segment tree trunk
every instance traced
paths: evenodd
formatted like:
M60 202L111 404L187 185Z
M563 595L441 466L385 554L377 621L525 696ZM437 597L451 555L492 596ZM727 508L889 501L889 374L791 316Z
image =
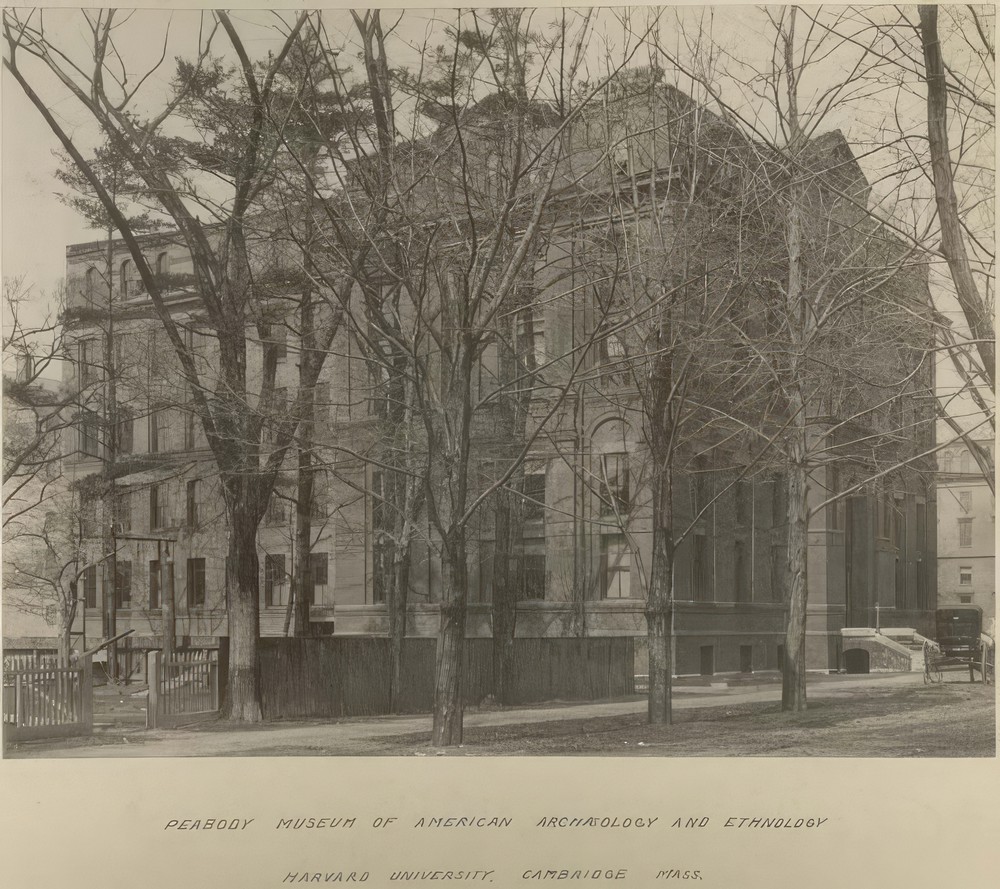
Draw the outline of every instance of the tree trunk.
M981 358L982 368L990 387L995 391L995 336L991 319L976 284L964 242L954 183L947 128L947 89L937 25L937 5L921 5L919 9L921 36L926 69L928 137L936 202L941 232L941 249L948 264L958 300Z
M513 650L521 563L515 552L515 545L521 541L522 528L517 515L517 504L513 501L517 495L506 489L500 489L496 493L493 588L492 593L492 631L493 695L497 702L504 705L512 703ZM509 485L514 486L513 477Z
M442 600L440 608L440 625L437 644L432 744L436 746L454 746L462 743L463 718L462 707L462 680L467 602L467 566L463 529L456 529L442 547Z
M240 511L230 515L229 545L226 566L226 594L229 623L229 672L226 699L223 709L223 718L243 722L258 722L262 720L258 656L259 622L258 558L256 548L256 524Z
M313 490L314 484L311 449L311 418L303 417L300 427L305 440L298 451L298 463L295 538L295 562L293 569L292 635L298 637L309 635L309 607L313 596L314 580L311 563Z
M402 702L402 670L403 650L406 633L408 593L410 564L410 545L408 539L405 544L394 546L390 589L387 593L387 604L390 644L390 711L394 713L399 712Z
M808 550L808 527L807 494L808 473L805 458L805 428L804 407L795 415L801 419L795 426L796 437L792 443L788 472L788 616L786 629L782 683L782 710L801 711L806 709L806 652L805 647L808 587L807 580Z
M656 461L659 470L653 479L652 558L646 611L649 667L648 720L650 724L670 724L672 720L672 668L673 550L673 512L672 471L664 462Z

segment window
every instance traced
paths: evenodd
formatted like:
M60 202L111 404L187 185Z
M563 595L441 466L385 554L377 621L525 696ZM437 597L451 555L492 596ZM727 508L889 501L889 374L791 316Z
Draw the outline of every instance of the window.
M95 356L92 342L87 340L78 341L77 348L77 353L78 357L77 366L77 373L80 390L86 388L96 382L98 377L97 368L92 362Z
M148 419L149 423L149 453L159 453L169 451L168 440L168 411L164 409L158 409L151 412Z
M708 549L706 535L696 533L693 538L692 587L694 598L700 600L707 600L709 592L708 563Z
M602 367L601 382L607 384L619 380L624 383L624 373L619 377L617 372L621 370L622 364L626 357L625 345L619 334L613 332L614 323L607 319L595 335L598 343L600 363Z
M159 560L150 560L149 565L149 607L152 611L162 608L161 591L161 584L163 580L161 572L161 564ZM163 570L166 575L166 589L171 601L174 601L174 581L173 562L167 561Z
M85 608L94 609L98 608L97 587L97 566L91 565L84 570L83 577L83 594Z
M627 454L608 454L602 456L601 465L604 484L608 495L602 498L602 513L606 515L623 515L628 513L630 504L629 495L629 479L628 458Z
M749 600L748 591L748 566L746 556L746 543L742 540L736 540L734 544L734 574L735 602L745 602Z
M118 608L130 608L132 595L132 562L127 560L116 562L116 582L115 587L116 603Z
M543 551L542 553L525 554L522 559L524 588L522 594L522 599L535 600L541 600L545 598L546 581L546 559ZM627 597L629 564L624 561L624 578L625 594ZM623 579L623 572L620 567L617 571L617 580L620 586Z
M958 519L959 539L959 547L972 547L972 519Z
M263 344L266 358L269 353L273 355L276 361L281 362L286 358L287 352L287 328L282 324L270 324L265 326Z
M961 473L966 474L970 472L970 455L968 451L963 451L960 458L960 469Z
M828 504L826 508L827 524L829 530L844 530L844 499L838 499ZM826 497L833 497L840 493L840 487L839 468L833 465L829 465L826 470L827 482Z
M735 521L741 525L745 525L749 523L748 506L748 492L749 486L747 482L741 480L736 482L733 490Z
M527 309L519 316L517 326L517 354L524 359L526 367L530 370L534 370L546 364L545 322L541 313L533 309Z
M786 562L785 558L786 548L783 544L773 544L770 551L771 602L782 602L784 598L784 591L786 584Z
M285 566L285 556L281 554L266 554L265 559L265 577L264 581L265 593L265 606L276 606L284 604L284 586L286 577Z
M960 595L959 599L961 604L972 604L972 595Z
M544 519L545 513L546 491L546 476L544 466L540 469L525 472L524 479L523 515L524 521L540 521Z
M198 484L197 480L189 480L186 484L186 525L190 528L195 528L198 524Z
M169 256L167 252L162 252L157 255L155 266L157 275L160 276L168 274L170 265Z
M274 491L269 502L265 520L268 525L281 525L285 523L286 519L286 501Z
M609 599L616 598L631 598L630 585L631 555L624 535L612 535L601 536L601 566L603 598Z
M89 267L85 273L85 290L88 297L93 297L97 288L98 276L97 268Z
M973 579L973 570L971 566L962 566L959 570L959 584L965 586L972 585Z
M968 513L971 511L972 505L972 493L969 491L961 491L959 494L959 500L960 506L963 512Z
M189 608L204 606L206 597L205 574L205 558L188 558L187 563L187 603Z
M188 451L196 449L196 417L192 411L187 411L184 416L184 450Z
M119 275L119 287L121 295L126 298L137 294L141 292L141 281L139 280L135 266L131 259L126 259L120 264Z
M116 533L126 533L132 530L132 499L130 494L126 492L119 492L116 496L113 508L115 527Z
M894 589L894 600L895 608L900 610L905 609L906 605L905 600L905 564L903 560L897 556L895 560Z
M164 485L157 484L150 487L149 492L149 520L150 530L155 530L167 527L169 523L167 513L168 499L167 490Z
M916 508L915 548L919 552L923 552L926 548L926 504L922 502L917 502Z
M329 574L328 569L329 555L325 552L312 552L309 558L309 565L313 580L312 597L309 604L314 604L318 596L321 597L329 583ZM317 594L317 588L319 588L319 594Z
M83 455L97 458L100 454L99 431L99 419L97 414L93 411L85 409L80 413L80 425L79 429L80 449Z
M98 500L93 494L82 496L80 502L80 531L82 536L87 538L100 536L101 531L100 523L98 519Z
M952 453L949 452L943 455L941 461L941 471L945 473L951 473L953 470L953 462L954 458Z
M121 412L117 426L117 453L125 455L132 453L134 445L134 420L125 409L118 408Z

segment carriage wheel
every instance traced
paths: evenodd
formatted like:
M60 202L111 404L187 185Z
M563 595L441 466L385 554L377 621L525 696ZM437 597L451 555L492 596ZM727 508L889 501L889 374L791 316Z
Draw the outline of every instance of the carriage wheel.
M990 646L984 645L981 648L981 658L980 662L983 685L992 685L995 681L995 652Z

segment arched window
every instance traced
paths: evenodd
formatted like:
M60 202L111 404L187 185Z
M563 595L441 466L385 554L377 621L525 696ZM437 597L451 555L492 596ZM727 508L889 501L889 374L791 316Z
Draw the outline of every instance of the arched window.
M85 273L85 287L87 295L91 297L94 293L97 285L97 270L93 267L89 267Z
M125 259L121 264L120 269L119 282L121 295L125 297L130 296L130 283L133 277L133 264L131 259Z
M963 451L960 460L960 469L961 473L966 474L970 472L970 455L968 451Z
M168 253L164 251L159 254L156 259L156 275L166 275L169 271L169 258Z
M942 455L941 462L941 471L947 473L953 472L953 455L951 452L947 452Z

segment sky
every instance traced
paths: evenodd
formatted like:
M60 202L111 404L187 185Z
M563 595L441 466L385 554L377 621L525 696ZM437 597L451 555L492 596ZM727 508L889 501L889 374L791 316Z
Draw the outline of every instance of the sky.
M23 275L38 299L39 312L64 276L66 246L98 237L57 196L60 186L55 177L57 140L8 72L4 71L0 91L2 170L2 248L0 256L4 276ZM690 51L686 44L699 27L709 29L721 51L716 60L721 69L765 70L771 55L767 17L754 7L718 7L706 13L691 9L664 11L659 34L667 50L682 55ZM141 95L153 105L165 95L174 55L190 55L202 16L194 11L151 10L135 11L123 25L119 44L133 76L162 54L164 33L168 33L165 65L143 85ZM900 95L887 86L884 92L868 96L849 114L834 114L823 122L822 130L839 127L860 143L881 132L899 134L887 111ZM602 11L595 16L585 75L598 76L610 57L620 57L624 42L618 11ZM83 111L52 82L41 77L36 83L49 108L79 144L92 147L97 139ZM411 65L419 64L419 53L411 47L421 44L440 20L432 9L409 11L396 28L393 57ZM234 20L251 53L261 55L280 41L274 30L275 12L260 10L233 12ZM78 53L87 49L79 10L46 10L46 25ZM843 59L817 68L817 77L801 86L805 105L845 72ZM354 53L347 40L353 28L347 11L331 11L324 17L335 43L341 40L348 58ZM727 99L743 109L750 108L749 73L741 86L738 77L731 78ZM899 105L905 118L918 121L922 109L919 95L903 95ZM940 302L946 313L959 323L961 319L945 293ZM861 159L871 180L878 176L876 160ZM636 11L632 27L641 28L649 17L645 11ZM544 17L553 13L539 12L534 22L544 33ZM383 24L388 28L398 17L384 11ZM676 26L679 18L689 26L683 31Z

